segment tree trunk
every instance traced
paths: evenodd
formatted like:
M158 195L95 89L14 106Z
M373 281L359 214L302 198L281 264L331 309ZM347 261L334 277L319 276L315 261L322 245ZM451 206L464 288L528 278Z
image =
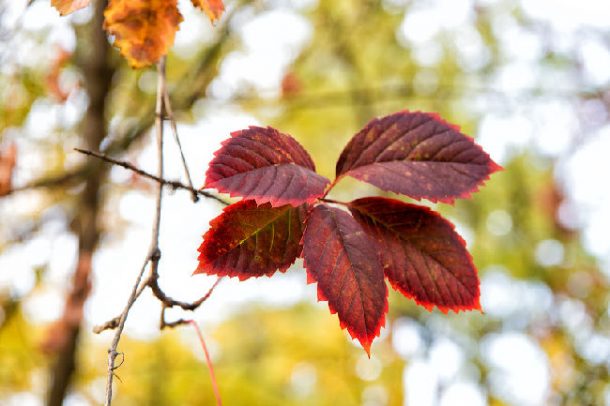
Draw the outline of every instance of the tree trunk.
M100 188L107 175L107 168L99 161L91 161L84 176L84 189L78 199L76 209L74 225L78 240L78 260L70 290L67 295L63 317L51 332L55 337L49 337L55 344L53 350L57 355L50 372L51 381L46 404L52 406L60 406L68 390L72 376L75 370L79 336L83 315L83 307L90 291L90 282L93 255L100 237L100 210L102 203ZM94 15L86 30L87 34L79 42L77 50L77 64L80 68L89 100L89 104L82 123L82 143L86 149L97 150L106 134L106 99L110 89L113 72L108 56L109 45L102 27L103 17L106 1L93 2Z

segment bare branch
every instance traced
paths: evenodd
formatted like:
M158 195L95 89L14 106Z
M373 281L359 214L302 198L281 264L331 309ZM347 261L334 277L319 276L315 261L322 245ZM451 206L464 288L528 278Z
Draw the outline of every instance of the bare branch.
M164 95L164 102L166 115L170 122L172 133L176 142L178 146L183 167L188 184L191 190L192 198L193 202L197 202L199 200L198 195L193 186L191 177L181 143L178 132L175 117L172 109L168 91L166 87Z
M96 334L99 334L106 330L111 330L116 329L119 325L120 315L113 318L102 324L93 327L92 331ZM149 279L147 279L140 284L135 296L134 303L138 299L142 292L148 287L149 283Z
M165 318L165 312L168 307L169 309L169 306L164 303L163 303L161 308L160 317L159 328L162 330L166 328L173 328L190 323L190 319L185 319L181 318L171 322L167 322Z
M153 224L151 246L147 257L134 285L130 296L123 312L120 317L116 332L110 348L108 352L108 375L106 389L106 396L105 405L110 406L112 401L112 384L114 375L116 358L118 354L117 349L128 314L136 299L139 285L149 261L151 264L151 274L156 273L161 255L159 248L159 239L162 203L163 191L163 183L159 182L157 187L156 208ZM165 57L163 57L157 66L158 71L156 113L155 125L157 146L157 178L163 179L163 123L162 119L163 109L163 95L165 91L166 84L165 63Z
M181 308L185 310L192 311L196 309L204 302L209 298L215 289L222 279L222 277L219 277L205 295L204 295L199 299L193 302L186 302L175 300L164 293L158 284L158 275L151 274L149 281L149 285L155 296L168 308L176 306Z
M6 191L1 196L6 196L25 191L39 189L60 187L70 183L76 180L81 180L83 175L86 173L86 168L80 168L77 170L64 173L55 176L45 177L33 181L25 185L14 187Z
M120 316L117 316L100 325L94 326L92 330L95 334L99 334L104 331L107 330L111 330L115 329L119 326Z
M164 309L176 306L188 311L194 311L210 297L214 290L223 278L219 277L206 293L199 299L193 302L186 302L175 300L164 293L158 285L158 280L154 279L153 280L152 275L139 285L135 300L137 300L141 294L146 288L150 287L156 298L162 302L163 307L160 326L162 329L166 327L176 327L176 326L188 323L188 320L182 319L172 322L164 322ZM116 316L102 324L95 326L92 330L95 334L99 334L107 330L112 330L117 328L120 320L120 316Z
M216 201L226 206L230 204L230 203L211 193L202 190L198 190L186 185L181 182L173 180L167 180L149 173L141 169L126 161L118 160L101 153L77 148L73 148L78 152L82 153L86 155L95 157L104 161L124 168L132 171L142 176L152 180L162 185L168 186L174 190L179 189L186 190L196 194Z

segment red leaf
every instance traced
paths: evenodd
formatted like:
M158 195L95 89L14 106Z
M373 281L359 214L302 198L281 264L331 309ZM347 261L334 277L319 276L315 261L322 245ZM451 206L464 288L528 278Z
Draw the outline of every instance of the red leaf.
M315 166L309 155L298 142L288 135L283 134L272 128L251 127L248 129L231 133L232 137L223 143L223 147L217 151L206 173L205 188L215 188L221 192L254 200L260 205L268 202L275 207L289 204L296 207L304 203L312 203L323 194L330 180L315 173Z
M479 282L476 270L462 238L455 232L452 224L433 211L425 207L405 203L392 199L372 197L355 200L348 205L355 218L378 243L380 256L383 263L385 274L394 288L406 296L412 298L419 304L430 310L436 305L441 311L480 310L479 295Z
M320 204L314 208L308 219L303 239L303 249L304 265L307 270L309 284L316 281L318 285L318 300L328 300L331 313L337 313L342 328L346 328L352 337L358 339L366 351L370 355L370 346L374 338L379 335L381 327L385 324L385 314L388 308L387 289L384 281L383 270L374 246L361 227L349 214L339 209Z
M337 164L336 171L337 177L347 175L372 184L382 189L403 194L416 199L426 198L432 201L453 202L454 198L467 197L494 172L501 169L471 138L460 133L458 128L447 123L435 115L421 112L402 111L382 118L373 120L351 140L342 153Z
M199 248L199 265L194 274L202 273L212 275L236 277L242 280L252 277L270 276L277 271L285 272L300 254L306 208L302 206L295 208L288 205L273 209L269 203L259 207L253 200L245 200L225 208L223 213L211 221L210 228L203 237L203 242Z

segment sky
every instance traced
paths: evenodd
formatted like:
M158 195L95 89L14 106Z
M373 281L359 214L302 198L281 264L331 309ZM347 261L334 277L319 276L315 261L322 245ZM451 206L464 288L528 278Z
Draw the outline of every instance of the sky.
M610 173L610 126L597 105L582 106L592 114L592 128L585 128L576 120L571 102L559 96L533 104L518 103L519 93L542 83L557 94L610 85L610 49L595 39L582 33L590 29L607 29L610 13L606 0L521 0L526 15L548 23L556 34L552 38L566 49L579 48L588 82L575 85L532 65L543 49L537 37L521 30L516 22L500 14L494 17L509 64L489 84L515 100L507 111L488 111L486 102L475 106L483 116L475 138L497 163L505 163L514 155L531 148L560 161L555 172L570 198L561 211L564 224L582 228L584 246L604 264L606 275L610 275L610 187L600 186L600 175ZM245 47L227 56L209 92L220 103L194 107L196 123L178 126L195 185L201 186L207 163L228 133L260 122L237 107L221 103L246 84L271 97L279 93L281 79L301 48L311 39L312 27L298 11L314 5L315 1L276 1L284 7L265 12L236 27L243 38ZM123 193L113 191L108 204L109 226L125 221L130 224L119 232L110 231L94 258L94 289L86 306L87 328L116 316L121 311L149 245L154 206L152 195L136 190ZM410 361L403 374L407 405L436 405L436 390L443 385L440 405L485 405L485 396L469 369L459 344L453 337L440 337L426 353L421 332L415 323L400 319L393 325L393 343L398 353ZM34 283L33 273L23 271L48 262L45 288L30 297L23 306L32 322L50 322L61 315L66 282L75 266L76 239L63 229L61 218L49 222L38 236L24 244L7 249L0 257L0 287L18 294L28 291ZM211 286L216 278L191 275L197 264L195 251L211 219L220 213L220 205L206 200L194 205L186 192L165 192L162 221L160 283L168 295L186 300L196 299ZM440 55L435 41L444 30L456 30L455 41L465 69L473 69L488 56L479 35L469 25L473 4L493 5L501 0L435 0L421 3L406 15L395 35L415 50L415 57L423 65L436 63ZM543 405L550 381L548 360L535 342L522 333L495 333L480 343L483 354L492 366L492 389L512 405ZM304 300L315 303L315 286L306 284L305 273L294 270L283 275L240 282L225 279L195 317L205 329L254 301L280 307ZM83 98L75 96L62 106L42 101L35 106L25 128L4 135L18 142L21 152L17 183L25 183L41 174L41 157L48 153L43 140L50 125L77 122L83 113ZM513 280L500 268L488 271L482 282L482 303L488 314L508 316L522 309L545 311L552 303L552 294L545 286ZM17 65L34 65L49 59L55 45L73 50L75 39L68 22L87 20L90 11L81 11L68 18L59 18L46 1L36 1L21 18L22 27L28 34L50 29L45 48L34 45L36 53L24 45L10 51ZM141 338L158 337L158 302L147 293L135 304L126 327L126 334ZM175 52L189 53L201 39L212 35L212 26L185 1L179 2L186 19L176 37ZM23 193L0 202L0 217L13 224L45 204L37 193ZM544 240L534 248L540 263L552 264L563 260L563 247L554 240ZM182 178L175 142L168 137L165 145L167 178ZM506 212L495 211L488 218L488 228L499 235L511 232L512 220ZM363 379L374 379L380 372L374 356L359 362L357 372ZM141 168L154 172L155 152L148 145L133 158ZM111 180L120 185L132 176L121 168L112 168ZM383 388L372 387L366 397L371 405L383 399ZM585 131L590 133L588 140L573 154L574 142ZM24 1L15 1L11 6L13 20L23 11ZM387 8L402 8L407 0L387 0ZM144 75L141 86L149 86L154 77ZM73 153L68 160L78 163L84 158ZM610 342L600 346L610 359ZM566 318L579 313L567 306ZM515 294L525 299L517 304L511 299ZM108 342L109 332L96 339ZM170 317L182 315L179 311L169 313ZM75 80L69 74L61 80Z

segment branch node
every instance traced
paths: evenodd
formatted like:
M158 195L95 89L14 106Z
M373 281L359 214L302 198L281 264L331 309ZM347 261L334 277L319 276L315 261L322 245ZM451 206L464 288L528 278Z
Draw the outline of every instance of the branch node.
M121 355L121 359L119 364L114 366L113 367L112 369L113 371L121 367L123 364L125 360L125 356L123 352L114 352L115 356Z
M160 247L155 247L150 256L151 261L157 262L160 261L161 257L161 250L158 248Z

